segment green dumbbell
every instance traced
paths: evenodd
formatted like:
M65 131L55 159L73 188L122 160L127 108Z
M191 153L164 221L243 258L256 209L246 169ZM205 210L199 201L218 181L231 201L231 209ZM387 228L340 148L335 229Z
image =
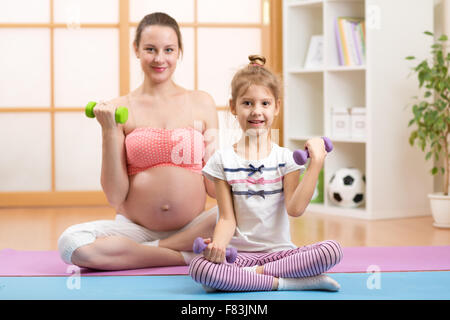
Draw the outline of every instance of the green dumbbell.
M123 124L127 121L128 117L128 109L125 107L118 107L115 112L115 122ZM86 105L85 109L85 113L87 117L91 118L95 118L95 114L94 114L93 110L97 103L91 101Z

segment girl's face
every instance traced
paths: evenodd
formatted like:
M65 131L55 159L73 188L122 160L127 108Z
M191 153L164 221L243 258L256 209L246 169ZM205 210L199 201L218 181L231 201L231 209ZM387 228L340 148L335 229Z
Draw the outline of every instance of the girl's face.
M251 85L247 90L236 99L236 105L232 104L230 99L231 113L236 116L240 126L244 132L249 135L260 135L269 131L276 116L278 115L280 107L280 101L276 101L275 98L269 88L259 85Z
M178 39L176 33L171 27L155 25L151 25L143 29L138 49L134 43L134 47L137 58L140 59L142 69L146 75L148 77L155 83L161 83L170 79L174 72L175 71L180 52L178 44Z

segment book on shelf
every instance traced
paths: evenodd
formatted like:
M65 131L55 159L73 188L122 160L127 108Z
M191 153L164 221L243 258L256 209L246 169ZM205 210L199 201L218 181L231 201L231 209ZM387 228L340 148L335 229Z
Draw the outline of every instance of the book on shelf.
M352 66L365 65L365 58L366 60L365 51L365 21L363 18L351 17L337 17L335 20L335 27L336 45L338 53L338 57L339 65L344 66Z

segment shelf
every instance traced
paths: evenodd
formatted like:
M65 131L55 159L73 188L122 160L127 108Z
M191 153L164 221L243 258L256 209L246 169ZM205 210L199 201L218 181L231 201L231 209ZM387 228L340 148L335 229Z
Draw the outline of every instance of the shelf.
M362 138L334 138L330 137L330 138L333 142L350 143L362 143L362 144L366 143L366 139Z
M334 66L336 67L316 68L292 68L288 70L288 73L295 74L315 73L328 72L342 72L361 71L365 71L367 67L363 66Z
M418 0L398 0L394 1L376 0L284 0L283 17L283 70L284 92L283 111L284 131L283 138L284 146L292 150L303 148L306 141L314 137L327 136L333 143L333 151L328 154L323 168L325 191L333 174L339 169L351 167L359 169L366 176L365 203L363 207L351 209L334 206L325 193L325 204L310 204L306 211L365 219L381 219L420 216L430 212L427 194L433 187L432 179L427 170L430 165L424 159L419 150L407 147L409 113L404 113L403 106L411 104L411 97L416 96L418 89L412 77L408 78L410 67L403 58L410 54L426 56L428 51L422 30L433 30L433 2ZM336 21L337 17L356 17L365 18L365 50L367 58L364 65L340 66L336 39ZM365 138L341 138L333 135L333 110L355 107L365 107ZM314 68L303 68L313 35L323 35L322 54L322 63ZM347 125L346 119L340 118L342 122L334 122L335 126ZM402 12L407 8L408 14L399 16L391 12ZM355 119L350 115L349 120Z
M345 2L350 3L364 3L364 0L326 0L328 4L329 3L347 3Z
M326 71L333 72L339 72L358 71L365 71L366 69L365 65L360 65L362 66L340 66L330 67L326 68Z
M362 143L362 144L366 143L366 139L356 138L338 138L328 137L330 138L332 142L341 143ZM304 136L289 136L288 140L289 139L295 141L305 141L315 137L317 137L317 135L306 135Z
M324 69L310 68L311 69L305 68L293 68L289 70L288 73L293 74L299 74L316 73L320 73L324 72Z
M324 0L293 0L289 2L288 2L287 6L292 8L297 7L319 7L323 5Z

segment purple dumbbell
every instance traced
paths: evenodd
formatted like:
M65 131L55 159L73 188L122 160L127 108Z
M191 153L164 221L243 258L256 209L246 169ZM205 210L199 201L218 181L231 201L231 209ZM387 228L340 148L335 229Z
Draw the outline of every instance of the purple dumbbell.
M307 158L309 158L309 153L307 149L303 150L298 150L294 151L293 156L294 160L298 165L302 165L306 163L307 162ZM332 143L330 139L326 137L322 137L323 141L324 139L325 149L327 152L331 152L333 148L333 147Z
M197 254L198 254L204 251L207 246L208 245L204 243L204 240L200 237L199 237L195 239L193 246L193 252ZM237 250L234 248L227 248L226 251L226 259L228 263L232 263L236 260L237 254Z

